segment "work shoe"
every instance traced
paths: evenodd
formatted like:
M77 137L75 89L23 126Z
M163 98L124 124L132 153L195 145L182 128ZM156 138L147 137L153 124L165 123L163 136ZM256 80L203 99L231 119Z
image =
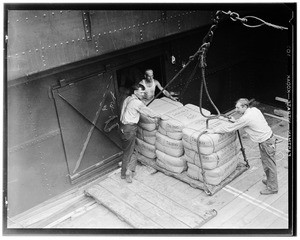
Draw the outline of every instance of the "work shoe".
M126 175L126 179L127 183L132 183L132 180L131 175Z
M126 177L126 175L121 174L121 179L125 179Z
M260 192L261 195L267 195L274 194L278 193L278 190L273 190L269 188L267 188L261 191Z
M267 185L267 180L263 179L262 182L264 185Z

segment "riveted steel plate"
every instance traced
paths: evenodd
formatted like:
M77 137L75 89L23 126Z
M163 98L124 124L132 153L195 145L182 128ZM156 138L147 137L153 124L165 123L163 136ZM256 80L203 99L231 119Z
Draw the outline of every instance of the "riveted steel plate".
M210 23L211 23L212 17L212 12L210 11L202 11L194 10L190 9L192 10L172 11L166 11L165 18L165 34L168 35L174 34L179 32L183 32L188 30L202 26L204 26Z
M207 24L209 20L210 11L170 11L152 10L147 10L49 10L39 10L35 11L25 10L9 10L8 15L8 80L12 80L23 76L32 74L53 68L62 65L82 60L129 47L189 30ZM90 17L90 25L84 20L83 11L88 12ZM87 38L85 25L87 25L89 33ZM163 15L164 11L168 13L164 17ZM170 16L170 19L165 19L166 16Z
M8 147L12 148L41 136L57 130L59 129L55 109L54 100L49 98L49 86L53 83L53 79L46 78L36 81L32 81L14 86L8 88Z
M54 94L58 115L61 130L65 149L69 172L71 179L78 177L95 168L99 167L122 154L120 147L113 140L119 141L118 130L114 130L109 133L104 132L104 128L107 120L116 115L117 109L115 98L114 83L112 75L101 75L86 79L60 89Z
M9 206L8 215L11 217L27 210L53 197L58 194L70 189L71 185L68 176L68 170L62 146L61 135L56 135L56 136L49 138L43 142L40 142L31 146L24 148L9 154L8 169L7 168L8 178L7 189Z
M30 93L30 89L27 84L23 84L15 87L8 88L7 95L7 103L8 125L8 148L13 147L34 138L35 137L34 128L35 128L32 121L31 116L32 113L29 99Z

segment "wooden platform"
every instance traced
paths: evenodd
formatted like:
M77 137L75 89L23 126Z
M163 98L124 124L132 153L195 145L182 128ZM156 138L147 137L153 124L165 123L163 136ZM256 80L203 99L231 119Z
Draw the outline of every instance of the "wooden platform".
M86 191L86 194L95 198L98 203L108 208L131 226L135 228L199 228L217 214L213 208L204 205L199 202L190 200L192 197L181 191L174 184L176 181L161 173L156 173L154 177L151 173L153 170L143 166L138 166L137 171L138 175L134 178L133 183L129 184L120 178L120 173L115 174L93 186Z
M238 164L236 169L225 179L219 184L217 185L204 184L203 182L196 180L193 179L189 177L188 176L186 170L181 173L175 173L165 169L161 167L153 160L153 161L149 159L149 161L144 158L139 159L139 160L143 165L152 167L153 168L165 174L165 175L173 177L179 180L188 184L193 188L197 188L204 191L209 196L213 195L220 190L234 179L241 175L244 172L248 169L245 162L242 159L242 154L240 154L240 161Z

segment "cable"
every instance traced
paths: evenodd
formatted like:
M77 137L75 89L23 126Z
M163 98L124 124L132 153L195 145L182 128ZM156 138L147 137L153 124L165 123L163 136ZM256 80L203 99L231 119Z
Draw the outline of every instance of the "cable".
M206 181L205 171L203 167L201 155L200 150L200 137L208 131L204 131L202 132L198 135L196 142L197 146L197 147L199 158L200 165L202 178L203 178L204 188L204 192L205 190L206 194L210 195L212 194L210 190L208 188Z
M253 28L258 27L265 25L281 30L288 30L288 28L277 25L270 23L267 22L257 17L253 16L247 16L243 18L245 20L241 22L243 23L242 24L247 27ZM252 26L248 24L246 24L244 23L248 21L248 17L249 18L255 19L262 22L261 24L256 25L252 25Z

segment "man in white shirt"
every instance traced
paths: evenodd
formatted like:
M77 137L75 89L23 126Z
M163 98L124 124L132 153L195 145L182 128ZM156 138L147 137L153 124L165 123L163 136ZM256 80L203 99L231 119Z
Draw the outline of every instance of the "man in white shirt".
M146 105L152 101L154 97L156 87L158 87L160 91L163 89L163 88L160 83L156 80L154 78L153 70L149 69L145 71L145 79L144 79L139 83L145 86L145 96L143 100L142 100L145 104ZM175 101L176 101L176 97L175 99L167 90L164 90L163 93L165 96Z
M123 103L121 113L120 119L121 127L120 129L122 133L121 137L122 141L123 154L121 172L121 178L126 180L128 183L132 183L132 176L136 166L137 161L137 157L134 153L136 137L137 128L137 124L140 118L140 114L142 114L152 118L160 118L160 115L156 114L141 101L144 97L145 92L145 88L142 84L137 84L133 86L134 93L126 98Z
M269 126L260 110L254 107L249 107L249 100L244 98L240 98L236 103L236 111L242 115L238 120L231 118L232 123L225 124L218 127L214 129L208 129L207 133L222 133L231 132L243 128L253 142L257 142L259 145L262 163L263 169L266 175L267 179L261 181L266 185L266 189L259 192L264 195L273 194L277 193L278 191L277 169L275 160L276 144L276 139L273 134L271 129Z

